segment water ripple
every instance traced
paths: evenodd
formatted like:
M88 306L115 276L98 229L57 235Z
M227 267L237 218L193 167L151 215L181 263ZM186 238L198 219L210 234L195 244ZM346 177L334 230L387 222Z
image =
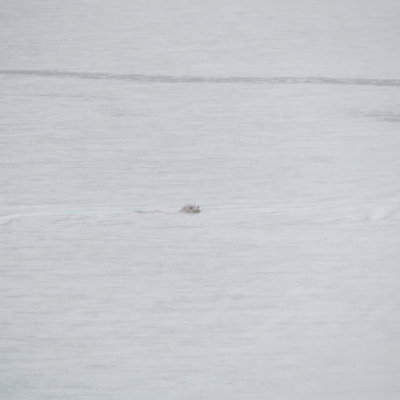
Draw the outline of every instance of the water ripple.
M225 83L232 84L319 84L346 85L377 86L400 87L400 79L379 79L357 78L342 78L320 77L250 77L230 76L226 77L188 76L157 75L129 74L98 73L92 72L75 72L52 70L0 70L0 75L19 75L45 77L52 77L99 80L115 80L145 83L198 83L221 84Z

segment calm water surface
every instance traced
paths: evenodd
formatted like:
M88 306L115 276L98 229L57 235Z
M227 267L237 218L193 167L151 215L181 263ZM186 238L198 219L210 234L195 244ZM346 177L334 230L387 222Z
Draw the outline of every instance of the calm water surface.
M41 0L13 2L5 0L0 17L0 313L0 397L10 400L57 399L192 399L371 400L396 400L400 397L399 318L400 159L399 154L400 91L399 3L394 1L299 2L279 1L224 2L92 1L53 2ZM185 216L176 212L186 202L200 203L202 214Z

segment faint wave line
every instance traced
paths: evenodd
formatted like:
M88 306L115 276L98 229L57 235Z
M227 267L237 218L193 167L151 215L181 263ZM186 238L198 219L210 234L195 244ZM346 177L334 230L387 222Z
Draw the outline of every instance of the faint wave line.
M224 77L188 76L156 75L132 74L95 73L85 72L74 72L51 70L0 70L0 75L20 75L46 77L74 78L79 79L104 80L113 80L137 82L152 83L203 83L218 84L229 83L233 84L237 83L248 84L322 84L345 85L378 86L383 86L400 87L400 79L379 79L357 78L341 78L319 77L242 77L238 76Z

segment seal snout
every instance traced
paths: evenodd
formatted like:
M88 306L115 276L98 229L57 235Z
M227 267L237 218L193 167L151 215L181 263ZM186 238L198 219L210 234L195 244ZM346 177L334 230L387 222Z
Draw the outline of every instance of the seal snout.
M184 205L180 211L180 212L185 213L200 213L201 211L199 206L198 205L190 204L186 204L185 207Z

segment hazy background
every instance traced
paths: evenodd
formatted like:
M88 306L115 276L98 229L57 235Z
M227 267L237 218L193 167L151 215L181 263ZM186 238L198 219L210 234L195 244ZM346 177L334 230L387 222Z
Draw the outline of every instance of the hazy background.
M0 15L0 397L7 399L201 400L268 399L293 400L397 400L400 396L400 249L400 137L400 3L396 1L156 1L75 1L1 0ZM195 216L175 213L187 202L199 203L203 212Z

